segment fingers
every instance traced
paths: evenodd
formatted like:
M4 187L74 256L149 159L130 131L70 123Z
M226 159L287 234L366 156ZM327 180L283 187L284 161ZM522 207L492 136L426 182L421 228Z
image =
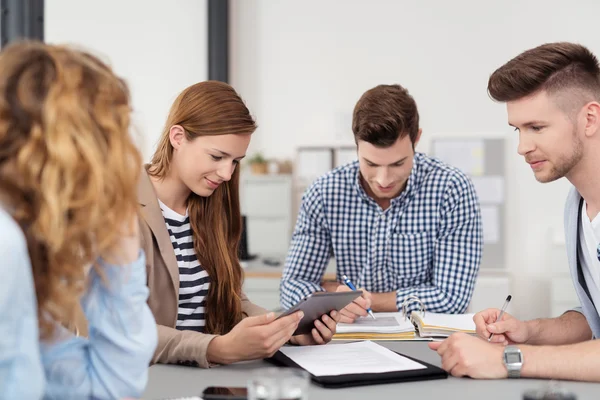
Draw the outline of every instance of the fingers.
M503 344L508 341L507 340L506 336L502 334L494 334L494 335L489 342L492 343L499 343ZM486 341L489 337L489 335L487 339L486 337Z
M360 308L365 310L371 307L371 295L369 292L368 297L362 297L366 295L363 292L363 296L356 298L350 305L354 304L359 306Z
M474 322L475 322L477 335L487 340L492 332L495 334L507 332L516 328L516 320L505 312L502 317L502 321L496 322L501 310L496 309L487 309L476 314L473 318ZM494 335L492 342L500 342L506 339L497 339ZM500 330L499 327L503 327Z
M265 341L267 353L271 355L275 352L289 340L292 336L294 332L297 328L299 321L299 319L291 325L287 326L282 329L278 329L274 332L267 331L262 333L265 335Z
M273 312L257 316L249 317L242 319L242 321L238 324L246 327L257 326L268 324L273 321L275 318L275 316ZM284 319L289 317L285 317L281 319Z
M430 343L429 347L436 350L441 358L441 367L452 375L455 376L464 376L464 369L461 365L460 352L456 350L456 345L457 341L451 337L442 342L434 343Z
M428 345L428 347L432 350L437 352L438 350L438 349L442 343L443 342L429 342Z
M453 375L451 371L456 370L455 372L458 372L459 358L460 357L455 356L455 354L449 351L442 357L442 360L441 367Z
M358 290L362 290L363 292L361 296L366 302L366 307L364 308L370 308L370 307L372 303L372 297L371 293L367 291L363 288L359 288Z
M340 315L339 321L337 322L344 323L352 323L355 321L356 317L355 315L346 315L343 310L342 310L339 315Z
M507 333L515 331L517 328L517 321L513 319L510 320L497 322L487 325L487 329L490 333L494 333L494 335L499 334Z
M336 331L336 323L333 319L326 315L323 315L320 320L315 321L315 327L317 330L319 335L323 342L317 340L317 343L322 344L330 342L332 338Z
M360 298L359 297L360 303L356 301L351 303L346 306L343 310L347 311L347 313L353 314L357 316L367 316L368 314L366 310L369 307L366 307L366 302L364 299Z
M336 323L341 321L340 320L341 314L334 310L332 310L329 314L330 318L332 318Z
M481 312L474 315L473 320L475 324L476 328L476 332L478 336L479 336L486 340L489 338L490 333L492 333L487 330L487 325L486 319L484 315L484 312Z
M326 342L323 338L321 333L316 329L318 328L313 328L311 331L312 338L315 344L320 345L325 344ZM315 326L317 326L317 323L315 323Z
M354 300L347 308L352 306L354 304L358 305L358 308L365 310L371 307L372 302L372 298L371 293L362 288L358 288L357 290L361 290L363 292L361 296ZM348 291L352 291L348 287L344 285L340 285L336 290L337 292ZM367 316L366 310L364 314L359 312L354 312L354 314L361 316Z
M353 323L357 318L361 316L355 312L352 311L347 308L343 308L340 312L342 315L342 319L346 319L341 322ZM365 317L367 314L365 310L362 310L365 312ZM359 312L356 310L355 310L355 311Z

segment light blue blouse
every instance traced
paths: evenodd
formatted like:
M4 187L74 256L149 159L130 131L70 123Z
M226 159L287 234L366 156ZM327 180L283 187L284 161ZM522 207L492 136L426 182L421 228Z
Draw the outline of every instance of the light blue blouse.
M131 397L140 398L147 383L148 366L157 344L157 331L155 321L146 302L149 292L146 283L145 258L142 250L136 261L128 265L118 266L109 265L99 260L105 281L92 269L90 273L90 285L81 302L89 324L89 338L77 337L61 327L57 327L53 340L43 342L39 340L36 298L30 261L24 236L19 226L5 210L0 207L0 392L2 399L80 399L87 398L102 399Z

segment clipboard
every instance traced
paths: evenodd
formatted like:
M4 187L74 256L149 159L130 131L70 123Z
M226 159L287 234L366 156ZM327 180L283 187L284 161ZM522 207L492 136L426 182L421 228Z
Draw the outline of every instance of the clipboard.
M443 379L447 379L448 373L441 368L397 352L393 352L427 367L425 369L363 374L352 374L329 376L317 376L310 374L311 380L313 383L324 388L341 388L382 384L421 381ZM277 366L298 368L303 369L284 354L279 351L270 358L265 360Z

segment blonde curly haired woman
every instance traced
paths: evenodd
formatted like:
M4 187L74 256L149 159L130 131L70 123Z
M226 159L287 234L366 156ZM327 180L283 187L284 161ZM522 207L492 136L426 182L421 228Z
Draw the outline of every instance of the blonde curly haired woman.
M141 158L129 136L130 106L127 87L106 65L91 55L64 47L25 42L5 48L0 55L0 272L0 391L6 399L35 399L40 397L62 399L140 397L147 381L147 369L157 342L155 322L148 307L144 253L140 248L136 192ZM80 303L89 324L89 338L74 336L60 321L72 321Z

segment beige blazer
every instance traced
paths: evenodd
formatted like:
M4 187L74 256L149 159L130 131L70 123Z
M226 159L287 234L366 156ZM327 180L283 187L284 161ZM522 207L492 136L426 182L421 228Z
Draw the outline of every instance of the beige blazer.
M142 247L146 254L147 282L150 292L148 302L156 320L158 331L158 344L152 362L157 363L173 363L188 364L196 362L201 367L208 368L207 351L209 344L215 335L198 333L194 331L182 331L175 329L177 320L179 288L179 272L174 250L160 209L155 191L145 168L141 175L138 190L138 198L141 206L140 230L142 241ZM253 304L242 293L242 310L245 316L263 315L268 311Z

